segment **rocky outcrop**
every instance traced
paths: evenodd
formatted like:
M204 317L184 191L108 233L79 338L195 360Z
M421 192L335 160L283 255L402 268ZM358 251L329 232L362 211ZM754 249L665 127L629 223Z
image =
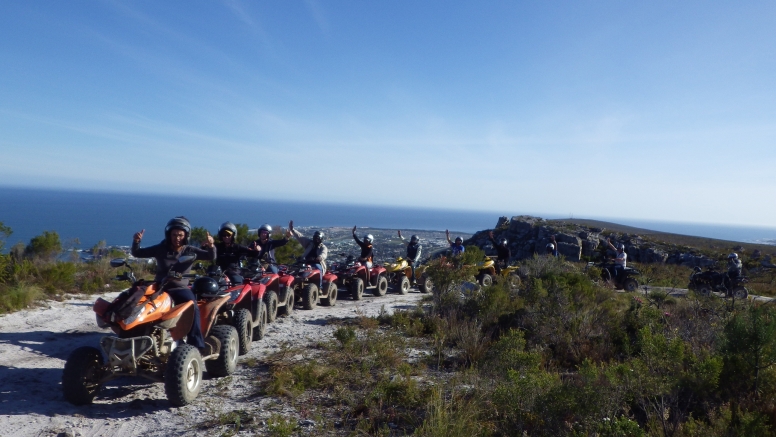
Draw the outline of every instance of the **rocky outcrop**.
M714 265L717 261L702 254L687 250L683 251L674 247L665 246L652 242L646 241L638 235L612 232L601 229L565 223L561 224L550 223L542 218L522 215L510 218L500 217L493 231L496 239L507 238L514 261L531 257L535 254L543 255L547 252L546 248L554 235L560 253L569 261L596 260L615 255L608 247L607 238L611 240L613 245L624 244L629 261L645 263L666 263L705 267ZM494 252L488 236L489 230L476 232L464 245L475 245L490 253Z

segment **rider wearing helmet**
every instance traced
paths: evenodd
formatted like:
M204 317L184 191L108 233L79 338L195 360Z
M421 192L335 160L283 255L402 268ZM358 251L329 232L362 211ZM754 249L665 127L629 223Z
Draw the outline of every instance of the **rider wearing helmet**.
M465 251L462 238L460 236L456 237L454 242L450 240L450 235L449 230L446 230L446 237L449 244L452 250L452 256L456 257L464 253Z
M407 242L407 251L406 258L411 269L411 283L414 284L416 283L415 276L415 270L419 264L422 250L422 246L419 242L419 237L416 235L412 235L408 244ZM398 234L399 238L404 242L406 242L404 237L402 235L399 229Z
M184 274L189 273L193 262L179 265L178 260L181 256L194 255L196 259L211 261L216 259L217 250L212 236L208 233L206 242L202 244L202 249L187 245L192 230L189 222L185 217L179 216L168 221L165 230L165 239L157 245L141 248L140 244L145 230L135 233L130 254L137 258L155 258L157 267L156 268L155 283L159 284L165 279L171 270ZM201 331L199 310L196 304L196 298L188 286L188 279L184 278L167 282L165 290L176 305L190 301L194 302L194 312L193 323L187 338L187 343L199 348L203 356L211 355L214 349L212 345L206 344Z
M268 224L263 224L258 229L258 238L253 244L260 248L258 257L264 269L272 271L274 273L278 273L277 262L275 256L275 248L283 246L288 243L291 232L287 231L284 238L275 240L270 240L270 236L272 232L272 227Z
M614 259L613 274L613 278L618 278L624 271L626 267L627 263L627 254L624 250L625 248L624 244L621 243L616 247L611 243L609 238L607 238L607 242L609 246L612 250L615 250L617 255Z
M362 242L357 236L356 231L357 227L353 226L352 235L354 239L361 249L361 252L358 261L365 265L367 269L371 269L373 265L374 253L374 249L372 243L374 239L373 234L366 234Z
M232 223L227 221L219 227L218 235L221 241L216 245L218 256L216 263L228 277L232 284L242 284L244 280L240 267L240 258L243 256L249 256L253 257L258 256L259 252L255 246L249 247L235 243L237 236L237 227Z
M732 279L736 278L742 275L742 263L737 253L731 253L728 257L728 276Z
M545 246L546 252L546 254L556 258L559 257L558 246L554 235L550 237L550 243L549 243Z
M311 267L316 268L321 271L319 288L322 288L323 278L327 267L325 261L327 257L328 251L327 247L323 243L325 237L324 233L320 231L315 231L313 235L312 239L305 237L298 231L293 228L293 221L290 220L288 230L297 239L304 249L302 257L305 263L309 264Z
M502 238L497 242L492 231L489 231L488 235L491 242L493 246L497 253L497 257L495 265L496 272L500 273L502 268L506 268L511 258L511 251L508 246L508 242L506 238Z

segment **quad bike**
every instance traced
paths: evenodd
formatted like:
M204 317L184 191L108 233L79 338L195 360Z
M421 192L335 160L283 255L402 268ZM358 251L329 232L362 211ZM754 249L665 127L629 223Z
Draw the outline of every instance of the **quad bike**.
M124 266L129 269L115 279L130 281L133 285L123 292L111 303L99 297L93 305L98 326L102 328L110 327L116 335L102 337L100 341L101 350L90 346L80 347L72 352L65 363L62 380L64 398L75 405L90 404L106 382L121 376L139 376L157 382L163 382L168 400L174 405L182 406L194 401L202 388L203 363L212 376L227 376L235 370L238 353L238 333L232 325L214 325L217 312L229 300L230 294L200 304L202 328L207 344L212 346L212 354L202 357L198 348L183 342L194 321L194 302L188 302L174 306L170 295L162 290L172 280L197 275L175 273L173 267L161 283L146 283L143 279L137 280L131 267L124 259L113 259L110 265L115 268ZM182 255L176 265L191 263L195 257Z
M605 282L613 285L617 289L622 289L629 292L637 291L640 282L635 278L641 274L638 270L631 267L626 267L619 276L613 275L615 263L605 262L596 264L593 262L589 262L588 267L595 265L601 269L601 279Z
M406 294L411 287L412 271L408 261L400 256L396 261L385 265L386 273L386 277L388 281L399 294ZM433 285L430 279L425 273L426 265L416 267L414 281L417 285L420 292L424 293L431 292Z
M744 284L748 282L748 278L743 276L739 276L731 278L726 274L720 273L711 268L704 271L699 267L695 267L690 277L690 282L687 289L695 291L704 296L710 296L712 292L717 292L724 293L726 297L732 297L738 299L745 299L750 294Z
M263 269L258 263L253 263L243 270L243 274L246 278L250 277L252 282L262 284L265 288L263 299L267 307L267 319L268 323L274 323L278 316L290 316L293 312L295 299L294 288L293 286L295 279L294 275L289 272L287 266L282 265L278 265L279 271L278 273Z
M301 302L303 310L313 310L319 303L323 306L332 306L336 305L338 290L336 282L338 278L335 274L328 270L323 275L322 288L318 289L321 282L321 271L313 267L301 261L288 270L289 274L293 275L294 279L292 287L292 294Z
M355 260L354 256L348 256L344 253L339 256L347 257L347 261L343 264L338 265L337 276L340 285L348 290L352 300L360 300L365 289L371 289L374 296L383 296L387 293L388 285L388 280L386 276L386 269L382 266L374 263L372 268L368 269L365 265Z
M477 282L484 287L490 286L495 282L506 280L508 283L511 289L516 289L520 286L521 280L520 276L518 274L518 266L508 266L502 269L497 273L494 259L486 255L485 258L482 262L476 264L476 267L480 270L476 276Z
M219 297L228 294L230 297L224 305L220 307L220 311L217 315L217 324L226 324L234 326L238 333L239 347L239 354L243 355L249 352L252 341L262 339L265 335L268 316L267 306L263 299L266 293L266 286L247 277L242 284L231 284L229 278L216 265L207 270L207 275L196 278L192 286L192 291L196 296L206 298ZM217 293L210 295L208 291L218 289ZM200 263L196 269L204 270Z

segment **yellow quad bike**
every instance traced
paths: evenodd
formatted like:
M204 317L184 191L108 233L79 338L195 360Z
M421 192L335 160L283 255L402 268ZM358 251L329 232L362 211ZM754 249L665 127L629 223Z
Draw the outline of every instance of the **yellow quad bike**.
M516 289L520 286L521 280L520 276L518 274L518 266L508 266L504 268L498 273L496 273L495 264L495 260L489 256L485 256L485 260L475 265L480 270L476 277L477 281L483 286L490 286L495 281L499 282L505 279L511 289Z
M411 286L412 270L407 260L399 256L395 262L385 264L387 278L393 289L400 294L407 294ZM433 285L430 279L425 274L426 266L418 266L415 270L415 281L421 293L427 293L433 290Z

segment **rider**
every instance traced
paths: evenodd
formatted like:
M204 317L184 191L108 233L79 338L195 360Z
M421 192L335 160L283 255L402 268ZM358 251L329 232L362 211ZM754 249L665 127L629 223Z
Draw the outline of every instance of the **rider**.
M202 245L202 249L187 245L192 228L189 222L183 215L169 220L165 228L165 239L157 245L141 248L140 243L143 237L144 229L134 234L131 255L137 258L155 258L157 267L154 281L159 284L166 278L171 269L183 275L189 272L194 261L181 265L177 264L180 256L194 255L196 259L215 261L217 252L213 237L207 232L207 240ZM187 343L199 348L203 356L211 355L213 351L213 345L205 343L201 329L199 308L196 304L196 298L188 286L188 279L183 278L167 282L165 290L176 305L190 301L194 302L194 312L193 323L187 338Z
M508 242L506 238L502 238L501 240L497 242L492 231L489 231L488 235L491 242L493 246L497 253L497 257L495 265L496 272L500 273L502 268L506 268L508 264L511 257L511 251L508 246Z
M283 246L288 243L291 234L288 230L284 238L276 240L270 240L270 236L273 228L268 224L264 224L259 227L258 232L259 239L253 243L258 247L260 252L258 256L263 268L277 274L279 271L275 255L275 248Z
M559 257L558 246L554 235L550 237L550 241L551 242L546 245L546 254L556 258Z
M416 283L415 276L415 270L419 264L420 259L422 250L422 246L419 242L419 237L416 235L412 235L408 244L407 242L407 251L406 258L411 269L411 283L414 284ZM402 235L399 229L398 234L399 238L405 243L405 239Z
M298 231L293 228L293 221L289 221L289 231L299 242L305 250L302 257L305 263L309 264L311 267L316 268L321 271L320 278L319 288L322 288L323 276L326 271L326 265L325 261L327 257L328 249L323 243L325 236L323 232L319 231L315 231L312 239L306 238Z
M624 271L626 267L627 261L627 253L624 252L625 246L621 243L616 247L611 243L609 238L607 238L607 242L609 246L612 250L615 250L617 254L614 260L613 273L613 277L616 281Z
M220 226L218 233L221 242L215 244L218 255L216 263L228 277L232 284L242 284L244 280L240 267L240 260L241 256L249 256L254 257L259 255L259 249L254 245L249 247L235 243L237 232L236 226L232 223L227 221Z
M366 234L362 242L357 236L356 231L357 227L353 226L352 235L354 239L361 249L361 254L357 260L367 267L367 269L371 269L373 265L374 253L374 249L372 243L374 238L372 234Z
M725 284L728 289L730 289L732 281L736 279L742 275L742 263L737 253L730 253L728 257L728 267L727 274L725 280Z
M446 237L449 244L452 250L452 256L455 257L460 255L465 252L465 248L462 243L463 243L463 239L459 236L455 237L455 242L451 241L450 236L449 230L446 230Z

